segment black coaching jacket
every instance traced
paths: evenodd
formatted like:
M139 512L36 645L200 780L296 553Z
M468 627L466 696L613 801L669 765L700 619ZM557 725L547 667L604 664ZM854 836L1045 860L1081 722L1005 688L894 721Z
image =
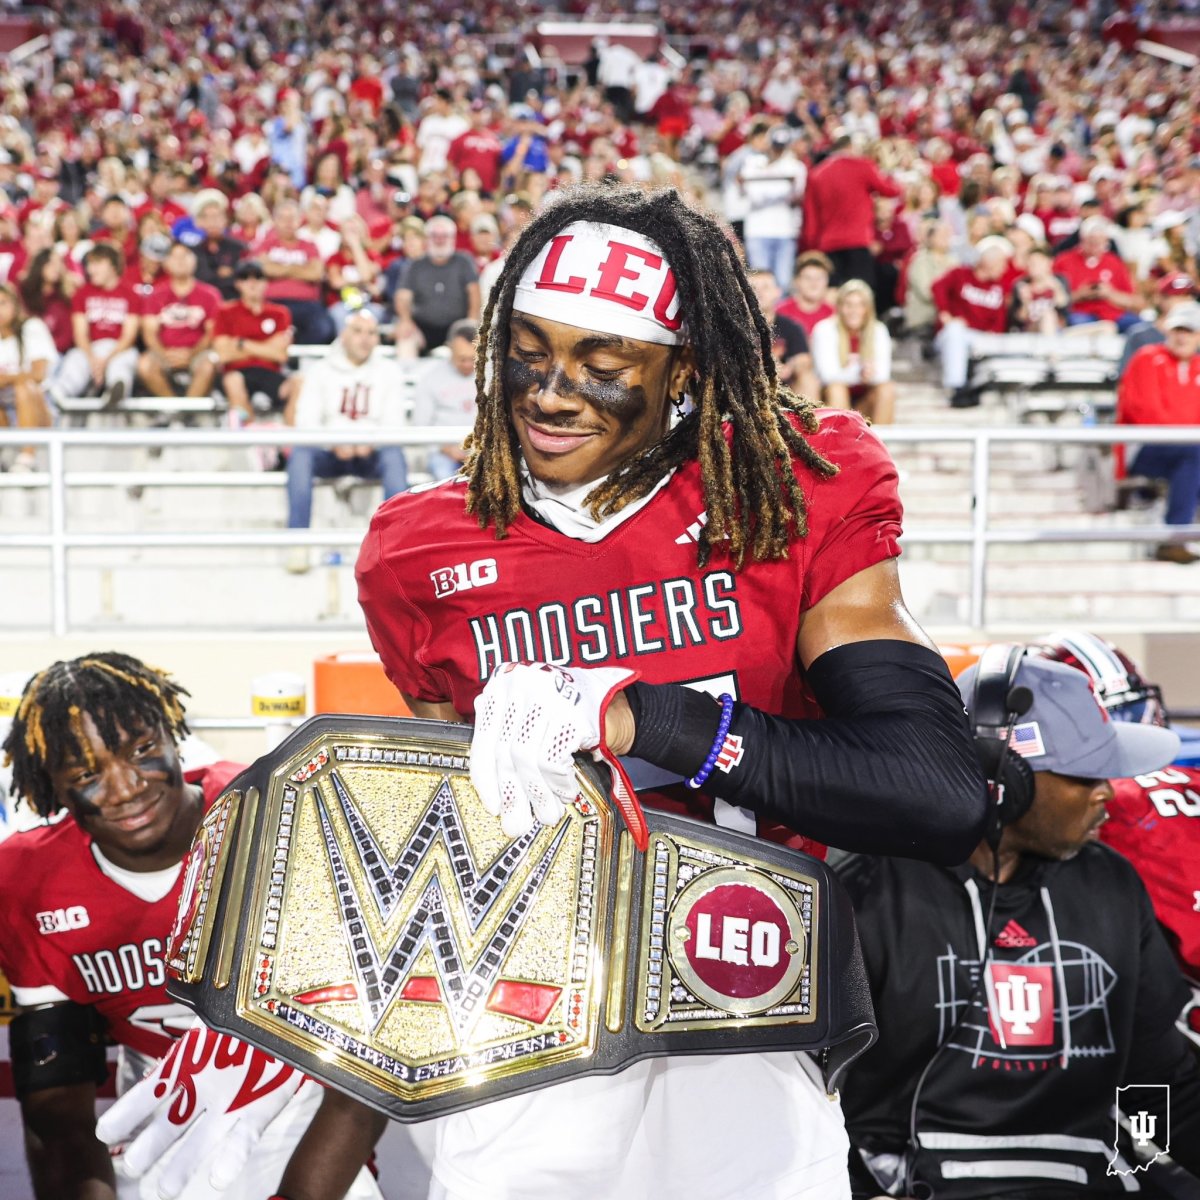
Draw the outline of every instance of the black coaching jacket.
M1147 892L1129 862L1108 847L1089 843L1074 859L1056 862L1026 858L1011 881L1000 888L990 929L984 932L993 885L968 865L950 870L914 860L851 856L839 869L854 904L880 1031L879 1042L854 1065L842 1089L857 1195L878 1195L902 1171L915 1086L925 1066L938 1054L919 1095L917 1174L940 1200L976 1200L991 1196L1043 1200L1125 1193L1121 1176L1107 1173L1133 1165L1115 1154L1113 1107L1118 1086L1151 1085L1125 1094L1125 1111L1145 1111L1157 1118L1156 1137L1165 1142L1169 1086L1171 1156L1193 1172L1200 1172L1200 1075L1195 1046L1175 1024L1190 995L1155 919ZM987 960L987 985L980 978L981 962Z

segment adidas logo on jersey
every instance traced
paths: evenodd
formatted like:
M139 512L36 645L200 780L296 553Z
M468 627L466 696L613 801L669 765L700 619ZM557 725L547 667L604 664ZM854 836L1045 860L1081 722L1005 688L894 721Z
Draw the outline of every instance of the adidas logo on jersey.
M698 542L701 531L707 522L707 513L700 513L695 521L688 527L686 531L675 539L676 544L684 545Z
M89 915L85 907L78 905L55 909L36 913L39 933L44 935L66 932L87 927L90 923Z
M1018 923L1014 920L1010 920L1000 932L993 943L1000 948L1031 948L1037 945L1037 941Z

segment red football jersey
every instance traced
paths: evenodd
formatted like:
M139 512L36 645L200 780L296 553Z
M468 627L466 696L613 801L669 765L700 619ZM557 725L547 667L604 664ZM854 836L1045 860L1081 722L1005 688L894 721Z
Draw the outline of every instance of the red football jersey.
M426 701L449 701L466 717L492 670L501 662L541 661L582 666L619 665L638 670L648 683L687 683L715 693L726 692L766 712L792 718L821 716L806 683L796 648L801 614L855 573L898 554L902 514L894 465L881 442L853 412L826 411L811 442L816 450L841 468L829 479L796 462L796 474L808 502L809 531L786 560L750 564L738 573L727 555L715 552L706 568L698 569L696 539L706 518L699 466L688 462L642 509L595 544L572 539L522 513L500 541L465 511L466 482L454 479L393 497L376 512L357 566L359 596L372 640L393 683L407 695ZM760 826L760 833L812 849L806 839ZM712 810L709 802L667 805L702 817Z
M95 1006L107 1022L110 1038L154 1059L167 1052L176 1034L167 1030L164 1021L178 1008L165 992L164 957L167 937L175 920L183 878L182 866L173 888L158 902L145 902L103 872L93 855L90 837L68 816L51 825L15 834L0 844L0 967L21 1000L22 992L51 988L77 1003ZM185 774L186 781L202 786L206 810L244 767L221 761Z
M1135 778L1112 780L1115 798L1108 806L1109 818L1101 828L1101 839L1129 859L1136 868L1151 897L1157 917L1166 930L1184 971L1193 979L1200 981L1200 770L1174 765Z

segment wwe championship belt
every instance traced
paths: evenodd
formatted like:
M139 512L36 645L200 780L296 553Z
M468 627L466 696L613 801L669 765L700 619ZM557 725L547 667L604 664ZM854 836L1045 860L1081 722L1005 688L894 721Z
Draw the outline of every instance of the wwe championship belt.
M608 802L606 772L579 756L579 797L555 827L539 826L511 842L478 802L468 776L470 726L411 719L316 717L236 780L208 811L188 858L180 910L168 947L169 994L195 1008L207 1024L259 1047L401 1121L421 1120L588 1073L613 1073L648 1055L778 1050L816 1050L829 1088L848 1062L872 1044L876 1030L849 902L823 862L780 846L669 814L648 812L649 850L639 853Z

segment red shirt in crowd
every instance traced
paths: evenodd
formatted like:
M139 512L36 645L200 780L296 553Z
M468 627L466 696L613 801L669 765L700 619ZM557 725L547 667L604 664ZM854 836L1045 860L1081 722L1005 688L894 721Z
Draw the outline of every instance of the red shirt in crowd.
M326 262L327 269L331 269L336 266L340 269L343 280L343 286L354 286L363 285L363 281L353 256L343 246ZM364 249L364 253L367 259L373 262L382 269L384 264L381 256L374 251Z
M1128 294L1133 291L1132 281L1126 266L1119 256L1110 250L1098 256L1087 256L1079 246L1056 256L1053 270L1067 280L1073 296L1071 304L1073 311L1093 316L1098 320L1116 320L1128 310L1103 297L1076 299L1073 294L1086 284L1098 282L1106 283L1118 292Z
M1081 221L1078 212L1068 209L1045 209L1035 211L1035 215L1042 223L1045 229L1047 244L1053 248L1078 231Z
M55 198L45 204L41 204L31 198L19 206L17 214L18 223L22 229L26 229L29 221L36 214L47 210L56 216L69 206L61 199Z
M793 297L788 297L777 306L776 315L790 320L804 328L807 337L811 338L813 329L818 322L834 314L834 307L828 303L823 303L811 312L801 309L797 300Z
M37 314L47 326L59 354L63 354L74 345L71 308L71 303L62 294L54 294L44 299L45 310Z
M133 265L127 268L122 277L122 282L134 291L144 305L155 289L165 279L161 264L156 264L154 270L148 273L143 269L140 259L134 261Z
M188 211L185 207L170 199L157 203L152 200L148 199L133 210L136 220L140 223L143 217L150 213L158 213L170 230L178 221L189 215Z
M119 281L110 289L101 289L88 282L81 285L72 297L71 310L73 314L82 314L86 317L88 337L91 342L118 339L129 316L139 316L142 302L130 286L123 281Z
M807 243L824 252L869 247L875 237L874 195L898 197L902 191L896 182L882 174L874 162L866 158L838 152L824 160L810 174L804 200L804 230Z
M964 265L952 269L935 281L932 287L932 295L939 313L963 319L969 328L981 331L1000 333L1006 332L1009 298L1020 273L1012 268L998 280L986 280L977 275L973 267Z
M0 243L0 281L15 284L23 275L28 259L28 254L22 242L15 241Z
M1144 424L1191 425L1196 423L1200 412L1200 354L1185 360L1176 358L1164 344L1142 346L1133 354L1119 383L1117 421L1124 424Z
M289 266L303 265L315 261L320 261L320 254L315 243L298 238L288 243L283 242L276 231L271 230L252 247L249 256L259 260ZM293 278L268 279L267 296L268 300L321 300L321 284Z
M291 328L292 320L289 310L279 304L265 303L260 311L254 312L240 300L224 303L217 311L214 323L214 337L225 336L253 341L265 341L282 331ZM280 363L263 358L247 357L226 363L224 370L237 370L256 367L277 371L281 369Z
M461 174L464 170L473 169L479 174L483 190L493 192L499 187L502 141L492 129L475 130L469 129L454 139L450 144L447 155L448 162Z
M383 105L384 97L384 87L381 79L375 76L364 75L359 77L350 85L349 92L351 99L365 102L370 105L373 116L377 117Z
M108 228L102 228L88 235L93 242L105 242L115 245L121 250L125 263L135 263L139 255L139 241L137 230L130 228L119 240Z
M914 245L912 234L906 222L896 218L888 228L876 227L875 240L881 248L874 254L877 261L898 266L912 250Z
M143 306L143 315L157 317L159 321L158 338L164 349L192 348L200 343L222 303L220 293L210 285L196 280L188 292L181 296L176 293L170 281L164 280L155 287Z
M957 163L951 160L947 160L933 165L930 169L931 178L938 184L943 196L956 196L960 190L961 180Z
M1040 330L1042 322L1046 315L1057 311L1059 294L1056 288L1051 284L1035 286L1026 278L1020 281L1028 285L1023 330L1036 332Z

